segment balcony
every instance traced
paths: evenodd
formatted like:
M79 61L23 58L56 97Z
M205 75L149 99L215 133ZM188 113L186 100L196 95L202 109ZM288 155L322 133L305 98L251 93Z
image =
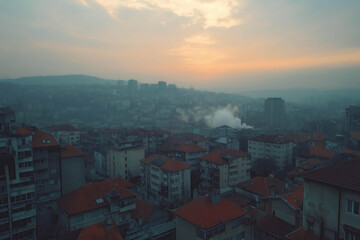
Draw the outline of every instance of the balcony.
M35 208L33 209L27 210L16 213L15 213L11 216L13 216L13 221L19 220L27 218L31 218L36 216L36 210Z
M3 231L5 232L0 232L0 240L5 239L9 239L10 235L10 231Z

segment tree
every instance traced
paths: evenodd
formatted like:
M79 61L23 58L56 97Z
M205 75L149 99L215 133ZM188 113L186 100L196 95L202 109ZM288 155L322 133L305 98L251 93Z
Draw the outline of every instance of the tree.
M269 174L276 172L277 168L277 167L276 163L274 159L262 158L261 158L253 161L252 168L253 173L257 176L262 176L266 177L270 175Z

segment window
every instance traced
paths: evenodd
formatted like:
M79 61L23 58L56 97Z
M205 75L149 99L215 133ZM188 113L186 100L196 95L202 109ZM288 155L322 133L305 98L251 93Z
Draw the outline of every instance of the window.
M347 200L347 204L346 209L347 212L352 213L358 215L360 214L360 202L351 200Z

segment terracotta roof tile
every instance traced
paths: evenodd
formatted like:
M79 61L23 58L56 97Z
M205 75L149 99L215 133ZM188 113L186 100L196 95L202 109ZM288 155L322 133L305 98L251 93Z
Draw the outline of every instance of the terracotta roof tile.
M162 159L162 163L159 167L164 170L174 172L172 171L177 171L184 170L192 167L181 161L162 155L158 154L154 154L140 161L147 164L158 165L152 161L156 159Z
M351 160L343 161L328 167L312 171L304 174L303 177L306 179L320 182L328 184L342 188L344 188L360 192L360 158L356 158Z
M287 240L318 240L321 239L312 233L306 230L302 227L288 234L286 237Z
M32 143L34 148L48 147L53 146L59 146L58 142L56 140L51 134L38 130L36 131L35 131L33 136Z
M70 215L74 215L80 213L85 212L106 206L108 206L108 202L102 198L104 197L102 196L115 188L118 192L121 199L135 196L134 194L121 185L121 181L117 179L110 179L99 182L88 184L77 189L58 199L57 202L59 206L63 209ZM97 199L102 199L103 201L97 204Z
M123 240L122 236L121 235L114 224L113 223L111 227L105 228L103 223L99 223L83 228L80 234L77 239L78 240L99 240L97 239L106 240Z
M195 152L202 152L206 151L206 150L199 146L194 144L181 144L177 146L173 149L180 152L194 153Z
M270 234L279 238L283 238L288 234L294 231L296 229L292 225L280 219L273 216L265 216L259 220L256 224L256 227Z
M23 136L25 136L32 135L32 131L30 129L26 128L18 128L17 130L17 134Z
M344 147L341 149L342 153L346 153L356 157L360 157L360 151L347 148Z
M142 200L137 198L135 201L136 205L136 209L132 210L131 215L132 218L135 219L141 219L145 220L149 218L152 214L154 211L155 207L152 205Z
M353 131L349 132L349 135L358 141L360 141L360 131Z
M300 154L301 157L312 158L318 158L327 159L333 157L335 154L336 153L326 148L324 144L316 144L315 146L311 147Z
M219 149L212 151L212 152L201 157L200 160L202 160L214 163L219 165L228 164L228 161L225 156L228 155L231 157L237 158L240 157L244 157L249 156L248 153L240 151L229 149Z
M228 200L224 198L220 198L219 203L214 205L208 197L203 196L179 208L175 212L175 214L180 217L195 225L200 227L203 229L207 229L217 225L245 215L246 211L240 207Z
M296 209L302 209L303 204L304 192L304 184L300 185L300 186L290 190L283 194L281 195Z
M69 144L66 144L66 148L62 151L61 152L60 156L62 157L60 158L74 157L78 156L82 156L85 155L82 151L76 148Z
M240 183L237 185L238 187L246 190L259 195L265 197L271 196L273 191L274 194L282 192L284 185L280 180L276 178L264 177L255 177L244 182Z

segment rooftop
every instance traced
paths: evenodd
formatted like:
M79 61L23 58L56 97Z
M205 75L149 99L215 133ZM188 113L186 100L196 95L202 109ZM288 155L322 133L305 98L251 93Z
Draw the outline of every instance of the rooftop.
M303 177L308 180L311 180L324 183L338 187L356 191L360 192L360 158L356 158L354 159L340 162L328 167L320 169L315 170L304 174Z
M175 212L175 214L180 217L195 225L200 227L203 229L207 229L219 224L238 218L245 215L246 211L237 205L228 200L224 198L220 198L219 204L213 204L209 197L203 196L179 208Z
M34 148L48 147L53 146L57 146L59 145L55 138L50 134L39 130L35 131L32 139L32 143Z
M65 195L57 200L58 205L63 209L70 215L73 215L93 210L99 208L103 207L108 206L108 202L103 199L104 195L105 194L115 189L119 194L121 199L123 199L136 196L133 193L126 189L127 185L123 185L124 183L120 177L115 179L111 179L89 184L81 187Z
M274 194L282 192L284 185L279 179L270 177L255 177L253 178L248 180L237 185L238 187L261 196L266 197L274 195Z
M294 231L295 229L292 225L280 219L273 216L264 216L256 223L256 227L261 229L266 232L272 235L282 239L288 234Z
M176 146L175 146L174 150L181 152L190 153L198 152L202 152L206 151L206 150L199 146L194 144L180 144Z
M78 240L96 240L100 239L105 240L123 240L122 236L121 235L115 225L113 224L109 227L105 227L103 223L99 223L83 228L80 234L77 239Z
M146 164L156 165L157 166L164 170L174 172L172 171L177 171L184 170L192 167L181 161L162 155L158 154L154 154L140 161Z
M286 234L286 239L289 240L319 240L320 238L316 236L312 233L306 230L302 227L292 232L287 235Z
M135 201L136 205L136 209L132 210L131 215L132 218L135 219L141 219L145 220L149 218L152 214L154 211L155 207L149 203L137 198Z
M302 209L303 205L304 191L304 186L303 184L299 186L286 192L283 194L281 195L296 209Z
M32 131L30 129L26 128L18 128L17 130L17 134L23 136L25 136L32 135Z
M62 150L60 155L62 159L63 158L72 157L83 156L85 155L82 151L76 148L69 144L66 144L66 145L65 149Z
M275 135L260 135L250 139L248 140L263 142L279 144L284 144L289 143L295 140L287 136Z
M323 144L319 143L314 146L310 147L309 149L304 151L301 153L300 154L301 157L312 158L316 158L327 159L333 157L335 154L336 153L326 148L327 147Z
M57 125L49 127L48 130L53 131L79 131L76 128L70 125L66 124L62 125Z
M248 153L240 151L229 149L219 149L212 151L212 152L201 157L200 160L202 160L214 163L219 165L228 164L229 157L230 158L236 158L249 156Z

